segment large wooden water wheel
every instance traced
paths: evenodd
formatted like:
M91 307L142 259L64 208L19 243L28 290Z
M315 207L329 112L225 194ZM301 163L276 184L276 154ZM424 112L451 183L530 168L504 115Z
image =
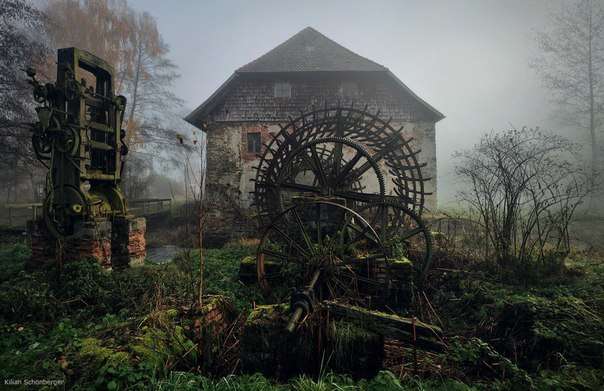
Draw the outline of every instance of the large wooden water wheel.
M362 109L334 107L311 111L289 121L265 148L258 167L253 195L263 233L256 260L258 281L267 296L277 301L291 300L292 316L288 328L293 331L302 317L310 312L317 302L332 300L368 307L384 305L393 297L407 291L408 285L420 285L431 262L431 237L428 229L421 219L426 193L418 155L400 129L392 128L391 123Z

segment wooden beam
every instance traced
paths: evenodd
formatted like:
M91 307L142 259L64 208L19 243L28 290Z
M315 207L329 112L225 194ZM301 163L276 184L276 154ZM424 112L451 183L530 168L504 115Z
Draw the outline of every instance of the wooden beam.
M413 339L413 330L415 326L416 342L418 346L429 350L442 351L446 347L442 341L442 329L437 326L427 324L416 319L402 317L397 315L390 314L369 310L365 308L329 301L325 301L323 304L332 316L339 319L343 318L349 320L357 321L362 327L389 338L392 338L412 343Z

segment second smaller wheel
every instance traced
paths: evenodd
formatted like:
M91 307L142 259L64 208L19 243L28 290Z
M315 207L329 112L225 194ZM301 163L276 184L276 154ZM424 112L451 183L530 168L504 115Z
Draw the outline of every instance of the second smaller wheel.
M259 283L265 294L277 302L285 301L290 294L292 288L300 288L308 285L309 281L316 280L314 292L318 300L344 299L356 302L368 300L373 301L387 292L382 266L387 259L379 235L361 215L332 199L328 201L314 198L307 200L303 198L275 218L265 231L258 249L257 258L257 274Z
M431 264L432 254L432 238L430 230L416 213L401 203L391 199L385 199L384 201L371 204L366 206L359 211L368 221L378 234L383 244L390 262L397 260L405 260L409 262L414 275L410 276L417 286L423 284Z

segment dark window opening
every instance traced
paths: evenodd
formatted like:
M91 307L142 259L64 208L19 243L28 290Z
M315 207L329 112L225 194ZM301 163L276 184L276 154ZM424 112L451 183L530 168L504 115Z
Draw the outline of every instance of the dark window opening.
M247 151L250 153L260 153L261 151L261 137L260 133L247 133Z

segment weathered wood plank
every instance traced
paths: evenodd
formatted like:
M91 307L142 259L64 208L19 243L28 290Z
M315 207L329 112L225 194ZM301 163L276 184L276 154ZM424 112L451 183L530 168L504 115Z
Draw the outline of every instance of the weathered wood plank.
M437 326L427 324L421 321L390 314L369 310L365 308L330 301L322 302L330 314L336 318L343 318L359 322L364 328L380 334L385 337L398 339L402 341L413 341L413 328L415 327L416 342L417 346L432 350L443 350L445 346L442 341L442 329Z

